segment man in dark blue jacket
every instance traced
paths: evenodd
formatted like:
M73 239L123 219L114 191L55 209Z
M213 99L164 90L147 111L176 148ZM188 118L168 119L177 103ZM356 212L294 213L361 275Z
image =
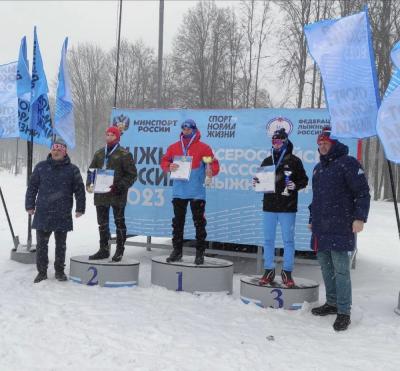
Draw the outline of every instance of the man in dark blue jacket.
M310 227L312 231L312 246L316 253L319 261L326 290L326 304L312 309L312 314L322 316L333 314L338 314L333 326L336 331L346 330L350 323L350 314L352 299L349 252L355 249L356 233L361 232L367 219L370 205L369 187L363 170L359 162L353 157L348 155L348 147L330 137L330 127L325 127L317 139L320 156L320 162L314 167L312 182L313 198L310 207Z
M48 244L51 233L54 232L56 245L54 266L56 279L60 281L67 280L64 270L67 232L73 229L72 217L73 195L75 195L76 205L76 211L75 215L78 219L85 211L85 189L79 168L72 164L68 155L66 146L63 141L59 140L52 145L51 151L46 160L38 163L35 167L29 182L25 200L25 207L27 212L34 217L32 226L36 231L37 244L36 259L38 274L35 279L35 283L47 279L48 257Z

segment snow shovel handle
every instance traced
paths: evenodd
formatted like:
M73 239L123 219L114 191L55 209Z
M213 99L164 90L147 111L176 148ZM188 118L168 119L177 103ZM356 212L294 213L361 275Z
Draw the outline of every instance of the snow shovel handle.
M9 215L7 207L5 201L2 191L1 186L0 188L0 194L3 205L7 219L9 227L12 237L15 249L16 248L18 247L18 238L15 236L11 221Z

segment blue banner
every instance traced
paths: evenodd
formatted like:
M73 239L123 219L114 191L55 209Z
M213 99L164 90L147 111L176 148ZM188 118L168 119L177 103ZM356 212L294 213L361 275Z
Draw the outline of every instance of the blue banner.
M17 62L13 62L5 65L0 65L0 139L19 137L18 118L18 109L17 86L16 82Z
M395 69L386 91L381 105L379 109L377 120L377 132L384 148L386 158L389 160L398 164L400 163L400 42L397 42L391 52L391 58L394 65Z
M129 191L126 218L128 233L140 235L170 237L172 232L171 221L173 214L171 200L172 192L168 174L163 173L160 167L160 161L168 146L179 140L181 122L188 118L195 120L200 131L203 141L211 146L220 164L220 174L213 179L212 187L207 190L206 211L208 240L244 244L263 245L262 215L262 195L253 191L252 178L265 157L270 154L272 133L277 129L283 127L290 133L289 139L294 143L294 154L301 158L310 180L309 186L299 193L299 208L296 225L296 249L309 250L310 236L307 228L309 212L308 207L311 200L311 181L312 169L319 160L316 139L323 126L329 124L329 116L327 110L252 109L234 110L134 110L114 109L112 115L112 124L124 130L120 143L132 152L138 171L138 180ZM185 226L185 238L194 239L194 229L189 209ZM356 153L356 140L346 140L352 154ZM280 231L278 227L277 242L282 244Z
M54 129L55 133L63 139L70 148L75 148L75 131L73 105L70 84L70 80L66 57L67 52L68 38L66 38L62 47L61 58L58 77L58 83L56 100L55 117Z
M35 143L41 144L50 147L52 140L52 128L49 104L47 93L48 93L48 88L46 76L44 70L35 26L34 31L33 62L32 72L31 91L30 124L29 129L33 130L35 139Z
M380 103L373 49L367 10L356 14L336 20L326 20L305 26L304 31L307 39L309 51L315 61L319 66L325 89L325 94L331 119L332 135L339 138L363 138L376 135L376 121L378 109Z
M31 78L29 72L29 66L27 56L27 52L26 37L24 36L21 41L19 53L17 75L18 108L19 127L20 133L20 138L26 140L30 140L31 134L31 130L29 130L30 119L29 116L30 105L31 87Z

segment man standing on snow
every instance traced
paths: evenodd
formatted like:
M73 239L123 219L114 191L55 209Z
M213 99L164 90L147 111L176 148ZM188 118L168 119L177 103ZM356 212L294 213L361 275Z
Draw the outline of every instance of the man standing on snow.
M117 127L113 126L107 129L105 138L106 142L106 146L100 149L95 153L89 169L105 169L114 171L114 180L109 192L103 193L95 193L94 198L94 203L96 208L100 239L100 249L94 254L89 256L89 260L108 259L110 255L110 249L109 242L110 238L109 219L110 206L113 210L114 220L116 227L116 241L117 245L115 253L112 259L115 263L122 260L126 238L125 209L127 198L128 190L133 184L137 178L137 171L131 153L120 146L120 131ZM92 194L91 175L89 170L86 186L88 192Z
M196 231L196 251L195 264L200 265L204 263L204 253L206 246L206 221L205 216L206 192L205 185L207 176L210 182L211 177L218 175L219 169L219 164L210 147L206 144L200 141L200 133L195 122L191 119L186 119L181 126L182 131L180 135L180 140L168 147L167 151L161 161L161 168L166 172L175 172L179 168L178 164L174 162L174 157L179 156L184 156L191 164L191 170L189 180L177 179L173 180L173 197L172 201L174 212L174 218L172 219L173 235L172 241L173 247L173 251L166 260L168 262L180 261L182 256L184 229L185 220L188 202L190 205L194 224Z
M318 260L320 264L326 291L326 304L312 309L312 315L324 316L331 314L338 314L333 326L335 331L346 330L351 322L350 317L352 298L349 252L355 250L356 234L362 231L368 216L370 204L369 186L362 167L354 157L348 155L349 150L347 146L330 137L330 127L325 127L317 139L320 161L314 168L312 182L313 197L310 206L310 228L312 232L312 247L316 251Z
M25 207L27 212L34 217L32 226L36 231L37 244L36 251L36 261L38 273L33 283L47 279L48 257L48 244L51 233L54 232L56 246L54 267L56 280L66 281L67 277L64 272L67 232L73 229L72 215L73 195L75 195L76 205L75 217L78 218L85 213L85 191L83 181L78 167L72 164L67 153L67 145L61 140L56 140L52 146L51 151L46 160L38 163L35 167L29 182L25 200Z

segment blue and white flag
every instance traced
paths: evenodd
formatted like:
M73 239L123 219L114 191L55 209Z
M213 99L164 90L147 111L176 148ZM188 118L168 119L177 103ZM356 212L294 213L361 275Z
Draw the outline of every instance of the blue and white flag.
M339 138L363 138L376 135L376 121L378 109L380 102L371 36L367 10L335 20L326 20L305 26L304 30L307 39L309 51L315 61L319 67L324 84L328 109L331 117L332 135Z
M35 26L34 31L33 62L32 71L31 94L30 121L30 129L33 130L36 143L50 147L52 140L52 128L49 104L47 93L48 93L48 88L47 81L44 70Z
M376 129L385 151L385 155L387 159L398 164L400 163L400 42L397 42L391 52L391 58L394 65L395 69L386 91L378 113Z
M57 94L56 99L55 118L54 129L55 133L63 139L70 148L75 148L75 131L73 105L70 84L70 80L66 57L67 52L68 38L66 38L63 45L61 55L61 59L59 68Z
M18 108L17 85L16 80L17 62L13 62L5 65L0 65L0 139L19 137L18 116Z
M27 54L26 37L24 36L21 41L19 53L17 72L17 83L18 105L19 128L20 132L20 139L30 140L30 135L31 131L29 129L30 120L29 119L30 102L31 90L31 79L29 71L29 67L28 63Z

